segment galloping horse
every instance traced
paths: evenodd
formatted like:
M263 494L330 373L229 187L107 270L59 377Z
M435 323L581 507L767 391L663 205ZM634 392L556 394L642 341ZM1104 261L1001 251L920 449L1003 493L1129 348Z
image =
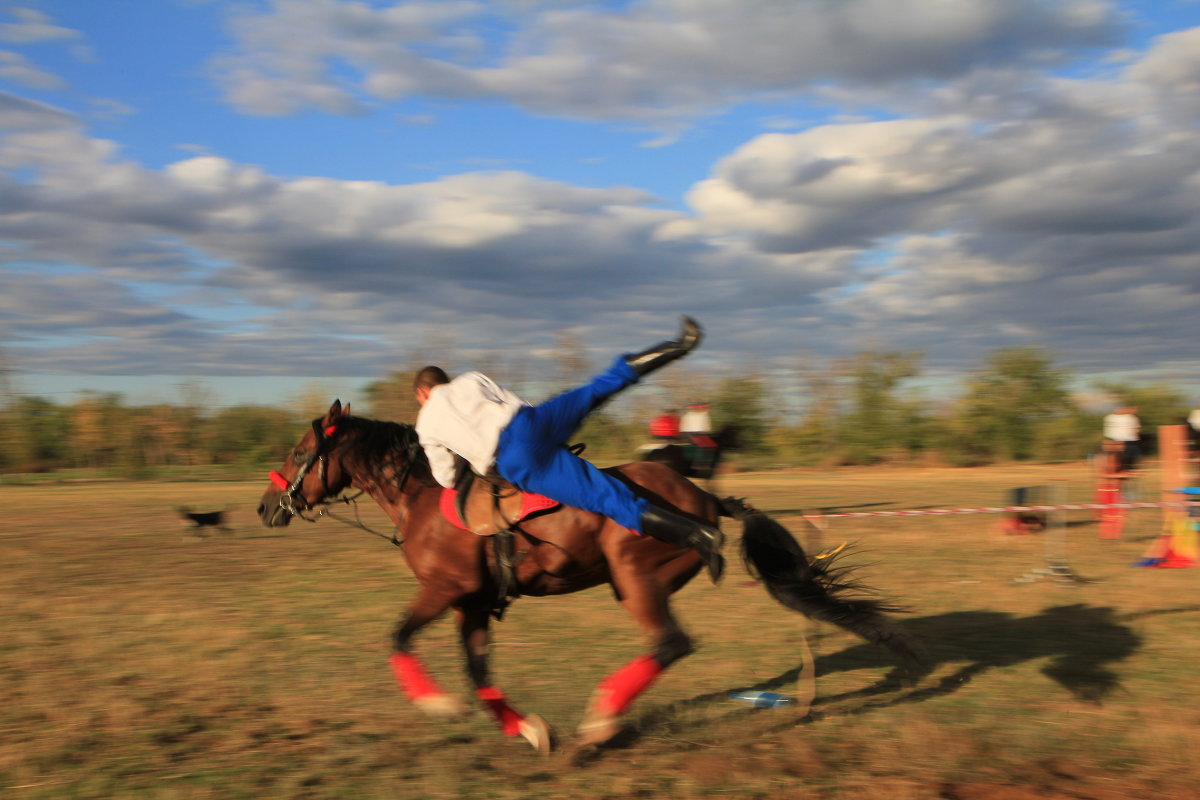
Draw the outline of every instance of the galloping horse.
M504 591L497 567L497 537L477 536L452 524L440 509L442 489L433 479L412 425L353 417L336 400L325 416L314 421L263 494L258 511L265 526L280 526L332 499L351 485L370 495L390 517L402 537L405 556L421 588L395 631L391 664L399 686L415 705L433 715L455 714L463 708L429 674L412 649L413 635L450 608L455 612L469 676L477 695L507 736L521 736L542 753L551 751L551 729L536 715L517 712L490 679L488 660L490 619L511 595L544 596L566 594L610 582L621 604L653 640L653 651L627 664L602 681L590 701L579 731L582 744L600 745L619 733L619 717L663 670L692 651L692 642L670 611L669 597L699 572L704 564L697 552L638 535L597 514L564 506L512 524L514 552L501 559L516 566L511 591ZM767 516L732 498L720 500L659 463L633 463L613 468L613 473L650 501L716 525L721 515L743 520L742 549L746 564L779 602L811 617L831 622L887 648L908 664L919 663L906 641L884 614L894 608L876 600L843 596L856 585L846 579L847 570L811 563L792 535Z
M707 481L710 488L715 477L722 457L726 451L738 449L741 445L741 430L738 425L730 424L724 426L710 437L716 446L711 454L705 454L708 458L699 457L698 447L678 441L659 442L645 445L639 448L639 461L662 463L686 478L693 478Z

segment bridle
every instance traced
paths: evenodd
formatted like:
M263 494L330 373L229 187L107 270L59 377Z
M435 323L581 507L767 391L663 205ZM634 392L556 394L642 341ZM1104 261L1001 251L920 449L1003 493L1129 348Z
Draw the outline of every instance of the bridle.
M330 490L326 480L327 445L339 427L335 424L322 426L322 418L312 420L315 442L313 450L291 481L274 469L269 474L269 480L281 490L278 506L291 515L309 522L316 522L321 516L328 516L340 522L360 529L391 542L394 546L403 547L403 542L394 535L389 536L364 525L358 517L357 498L365 492L360 489L356 494L329 499ZM406 438L404 465L397 480L398 488L402 492L409 478L421 448L415 434ZM316 504L309 503L301 494L302 484L314 465L321 483L323 499ZM355 519L351 520L338 516L329 510L334 503L354 505ZM315 511L317 516L308 516L305 512ZM297 499L302 503L302 507L297 506Z
M336 425L322 426L322 419L313 419L312 426L316 439L314 448L291 482L278 471L272 470L269 474L269 478L281 491L279 506L292 515L311 521L316 521L306 516L303 512L313 510L314 506L301 495L302 484L314 465L318 467L317 473L325 496L329 495L329 488L326 482L326 466L327 462L326 445L336 431ZM297 499L304 504L302 508L297 506Z

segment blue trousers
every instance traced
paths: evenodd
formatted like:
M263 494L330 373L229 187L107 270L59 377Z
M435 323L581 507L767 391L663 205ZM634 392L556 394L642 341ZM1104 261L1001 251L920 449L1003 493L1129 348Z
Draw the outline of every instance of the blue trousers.
M538 405L522 408L502 432L498 444L495 465L498 474L522 490L546 496L565 504L607 516L619 524L640 533L640 518L649 503L637 496L624 484L568 450L567 441L588 414L607 398L637 381L639 376L620 356L610 368L576 389L567 391Z

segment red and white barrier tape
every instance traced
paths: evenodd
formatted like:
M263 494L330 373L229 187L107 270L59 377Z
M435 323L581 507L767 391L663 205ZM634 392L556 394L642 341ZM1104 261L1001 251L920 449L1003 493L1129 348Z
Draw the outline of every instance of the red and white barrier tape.
M1171 507L1178 508L1187 508L1188 504L1184 502L1173 501L1169 502L1137 503L1041 505L1035 506L986 507L970 508L898 510L891 511L849 512L826 514L804 514L805 519L814 520L837 518L891 517L926 516L933 516L990 513L1026 512L1065 510L1093 510L1116 509L1161 508Z

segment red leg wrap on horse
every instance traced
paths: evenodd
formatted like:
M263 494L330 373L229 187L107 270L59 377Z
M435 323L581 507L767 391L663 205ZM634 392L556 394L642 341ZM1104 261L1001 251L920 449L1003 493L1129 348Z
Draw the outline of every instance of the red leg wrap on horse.
M508 736L517 736L520 732L520 723L524 720L523 716L509 706L506 699L501 691L494 687L485 687L477 690L476 694L499 723L503 733Z
M662 666L651 656L644 656L632 661L605 679L599 686L600 695L596 705L606 712L616 715L622 714L640 694L647 689L663 670Z
M401 689L410 700L417 700L428 696L445 694L442 689L431 678L420 661L415 656L405 653L393 653L389 661L398 684Z

